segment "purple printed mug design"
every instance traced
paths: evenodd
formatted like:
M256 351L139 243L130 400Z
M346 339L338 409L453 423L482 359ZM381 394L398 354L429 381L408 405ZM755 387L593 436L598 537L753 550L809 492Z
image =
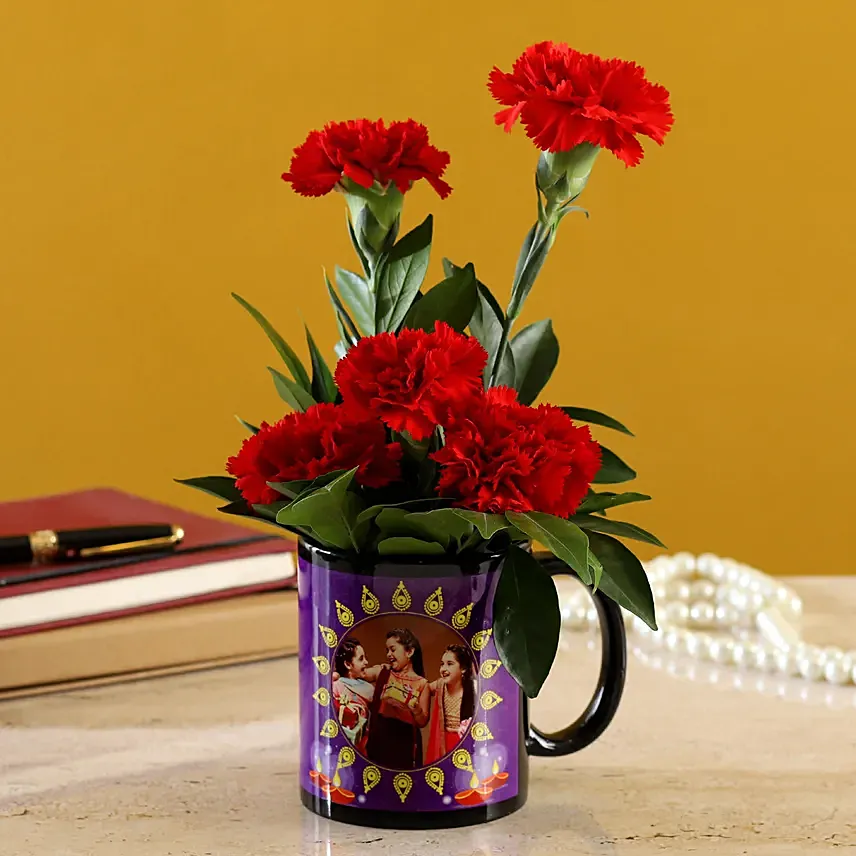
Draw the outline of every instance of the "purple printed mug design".
M497 577L495 568L470 576L450 569L447 576L407 577L345 572L315 565L301 556L299 566L301 657L301 786L327 802L372 810L405 812L450 811L501 802L517 796L520 725L519 688L501 664L493 639L491 606Z

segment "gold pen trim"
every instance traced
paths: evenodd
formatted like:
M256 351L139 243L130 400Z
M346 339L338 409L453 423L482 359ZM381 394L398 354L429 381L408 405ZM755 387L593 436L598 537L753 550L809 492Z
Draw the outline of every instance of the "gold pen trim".
M33 559L37 563L48 563L56 557L59 551L58 537L56 531L44 529L32 532L28 536L29 543Z
M121 554L127 552L134 552L173 546L181 542L184 537L184 531L181 527L173 526L170 535L151 539L81 549L78 555L82 558L86 558L96 556Z

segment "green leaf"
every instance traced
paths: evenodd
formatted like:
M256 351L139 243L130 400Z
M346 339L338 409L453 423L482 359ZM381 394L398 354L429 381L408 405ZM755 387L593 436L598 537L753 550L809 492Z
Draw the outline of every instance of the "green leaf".
M294 411L304 412L317 403L310 393L275 369L269 366L268 369L272 375L276 389L282 400L288 404Z
M653 630L657 630L654 601L649 582L643 566L636 556L622 543L606 535L591 531L589 535L590 548L597 556L603 567L603 575L600 582L600 589L609 597L641 619Z
M282 358L297 384L308 392L310 388L310 379L301 361L293 350L258 310L237 294L233 292L232 297L244 307L262 328Z
M518 391L518 398L524 404L532 404L551 377L559 358L559 343L553 331L551 319L546 319L527 326L511 339L510 344L515 366L515 387Z
M489 358L485 373L485 382L488 382L501 338L505 316L497 300L485 284L476 278L477 292L477 300L469 325L472 334L486 350ZM514 386L515 380L514 359L510 348L506 348L503 363L497 376L496 385ZM447 277L464 269L457 266L448 259L443 259L443 266Z
M456 547L472 534L473 524L460 518L453 509L443 508L422 512L409 512L399 508L387 507L375 517L375 523L383 534L394 536L417 536L420 540L433 541L443 546L444 550Z
M375 329L376 333L397 331L405 317L424 279L428 266L432 236L433 218L429 214L423 223L404 236L392 249L382 263L377 289L375 312Z
M456 508L451 510L455 514L472 524L476 528L483 539L488 540L495 534L500 531L508 529L511 526L504 516L499 514L486 513L463 509Z
M371 269L366 255L358 240L351 221L350 212L346 212L346 218L350 239L360 261L362 269L368 278L371 274Z
M248 431L253 434L257 434L260 430L259 427L245 421L239 416L235 415L236 420Z
M404 321L404 325L412 329L420 329L429 332L434 331L435 321L443 321L459 332L463 332L468 325L475 309L478 298L475 273L472 263L468 263L460 272L456 272L427 291L420 300L412 305Z
M358 522L362 522L366 520L373 520L384 510L390 508L400 509L406 511L416 511L431 510L435 508L447 506L449 500L440 498L433 497L429 498L410 500L395 504L379 504L371 506L362 511L358 517Z
M577 514L573 516L573 521L583 529L614 535L620 537L636 540L655 545L665 549L665 545L654 535L633 524L608 518L598 517L587 514Z
M319 350L307 326L305 331L311 359L312 371L311 389L313 398L318 402L334 403L338 392L333 376L327 364Z
M357 274L337 266L335 270L336 284L343 300L349 308L354 319L366 336L374 334L375 324L373 295L367 282Z
M285 482L266 482L270 487L293 500L297 498L303 494L307 494L327 485L334 481L348 471L344 469L338 469L312 479L293 480Z
M602 461L601 466L592 483L601 484L611 484L620 483L632 480L636 477L636 472L614 453L607 448L601 445Z
M619 431L628 435L633 436L632 432L621 423L611 417L597 411L586 408L576 407L563 407L562 410L573 419L584 422L610 428Z
M628 492L618 494L610 492L604 492L598 493L592 492L585 498L577 509L577 513L592 513L599 512L614 507L636 502L648 501L652 497L640 493Z
M511 546L500 573L494 601L494 638L500 658L510 674L530 698L537 697L549 673L557 652L561 623L561 614L556 588L551 577L540 563L526 551L516 546Z
M512 524L531 538L547 547L553 554L575 571L585 584L590 585L592 581L588 566L588 541L585 533L575 524L567 520L549 514L538 512L517 513L508 511L505 516Z
M530 243L528 235L520 256L510 299L507 315L512 320L517 318L524 304L545 261L551 245L552 230L544 231L539 229L537 224L533 228L534 234ZM528 252L524 259L524 252L528 246Z
M379 555L410 555L414 554L431 555L439 555L445 553L443 546L435 542L427 542L411 537L394 536L380 541L377 548Z
M338 331L343 344L346 349L353 346L360 338L359 332L354 322L343 305L339 296L334 289L325 271L324 273L325 281L329 296L335 312Z
M243 501L241 493L235 486L235 479L230 476L216 476L196 477L184 479L174 479L178 483L192 487L211 495L229 502L238 501Z
M340 549L356 548L352 535L357 516L362 509L361 500L355 495L347 491L358 468L353 468L339 476L328 484L307 494L303 494L280 510L275 518L280 525L301 526L308 526L322 539Z
M603 572L603 566L595 554L589 549L588 558L589 570L592 576L593 581L592 586L592 592L596 591L599 587Z

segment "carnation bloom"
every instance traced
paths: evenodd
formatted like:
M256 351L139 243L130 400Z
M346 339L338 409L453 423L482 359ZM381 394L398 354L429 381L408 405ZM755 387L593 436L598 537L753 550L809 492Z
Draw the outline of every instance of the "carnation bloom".
M245 439L239 452L227 460L227 471L236 477L236 486L246 501L252 504L268 504L282 499L282 495L266 483L310 479L338 470L349 470L358 466L355 478L358 483L370 487L381 487L400 478L400 459L403 451L398 443L388 443L386 429L377 419L364 417L341 405L323 403L311 407L304 413L291 413L272 425L263 422L258 433Z
M663 86L647 81L643 68L631 62L581 53L562 44L545 41L531 46L515 61L511 74L494 67L490 74L488 86L495 99L506 107L495 114L496 122L510 131L515 121L520 117L528 135L543 151L554 152L567 151L584 142L608 149L628 166L636 166L643 158L643 149L636 135L645 135L661 145L673 122L668 92Z
M323 130L310 132L305 142L295 149L289 171L281 176L298 193L305 196L323 196L348 179L364 189L373 189L376 181L384 192L391 184L404 194L414 182L424 177L442 199L449 195L451 187L441 178L450 161L450 155L430 144L427 127L413 120L386 124L383 120L356 119L344 122L329 122Z
M405 328L397 334L383 333L361 339L337 364L335 378L345 403L366 416L374 415L396 431L407 432L416 440L427 439L437 425L444 425L452 407L468 400L483 388L483 373L488 356L478 341L457 332L444 322L436 322L433 333Z
M506 387L493 387L470 403L446 428L444 447L431 456L441 467L438 489L439 495L453 498L457 505L482 512L504 513L537 511L567 517L575 512L601 465L600 447L592 438L588 427L577 425L559 408L547 404L534 408L517 403L515 391Z

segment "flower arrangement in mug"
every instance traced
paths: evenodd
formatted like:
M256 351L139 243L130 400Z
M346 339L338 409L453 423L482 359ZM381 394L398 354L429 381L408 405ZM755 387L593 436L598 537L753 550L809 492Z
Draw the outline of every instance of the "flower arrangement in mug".
M256 308L234 295L267 334L289 373L269 367L277 391L292 411L272 424L244 425L251 434L226 464L227 475L178 480L229 502L220 511L262 519L334 550L393 557L471 552L501 552L505 559L496 593L494 635L503 662L530 698L538 695L559 646L560 612L555 586L528 549L533 541L546 546L588 585L595 587L656 628L652 593L640 561L618 538L661 544L654 534L606 515L610 508L650 499L641 493L597 491L591 487L632 481L636 473L614 453L594 440L586 423L631 434L619 421L592 409L533 404L558 363L559 345L548 318L511 333L567 214L583 210L575 205L601 152L606 149L630 167L642 161L641 134L661 144L673 121L666 89L647 80L643 69L633 63L581 53L563 44L544 42L528 47L508 74L494 67L487 86L502 107L495 120L509 132L518 119L541 152L535 172L537 219L524 239L505 310L472 265L443 260L445 279L424 289L432 241L432 216L399 238L403 201L415 184L424 179L443 200L452 190L443 177L451 157L430 143L427 128L413 120L390 122L362 119L328 124L295 149L285 180L301 196L316 197L339 191L347 203L347 224L361 272L336 267L333 283L324 275L338 327L337 363L332 371L307 328L310 369Z

